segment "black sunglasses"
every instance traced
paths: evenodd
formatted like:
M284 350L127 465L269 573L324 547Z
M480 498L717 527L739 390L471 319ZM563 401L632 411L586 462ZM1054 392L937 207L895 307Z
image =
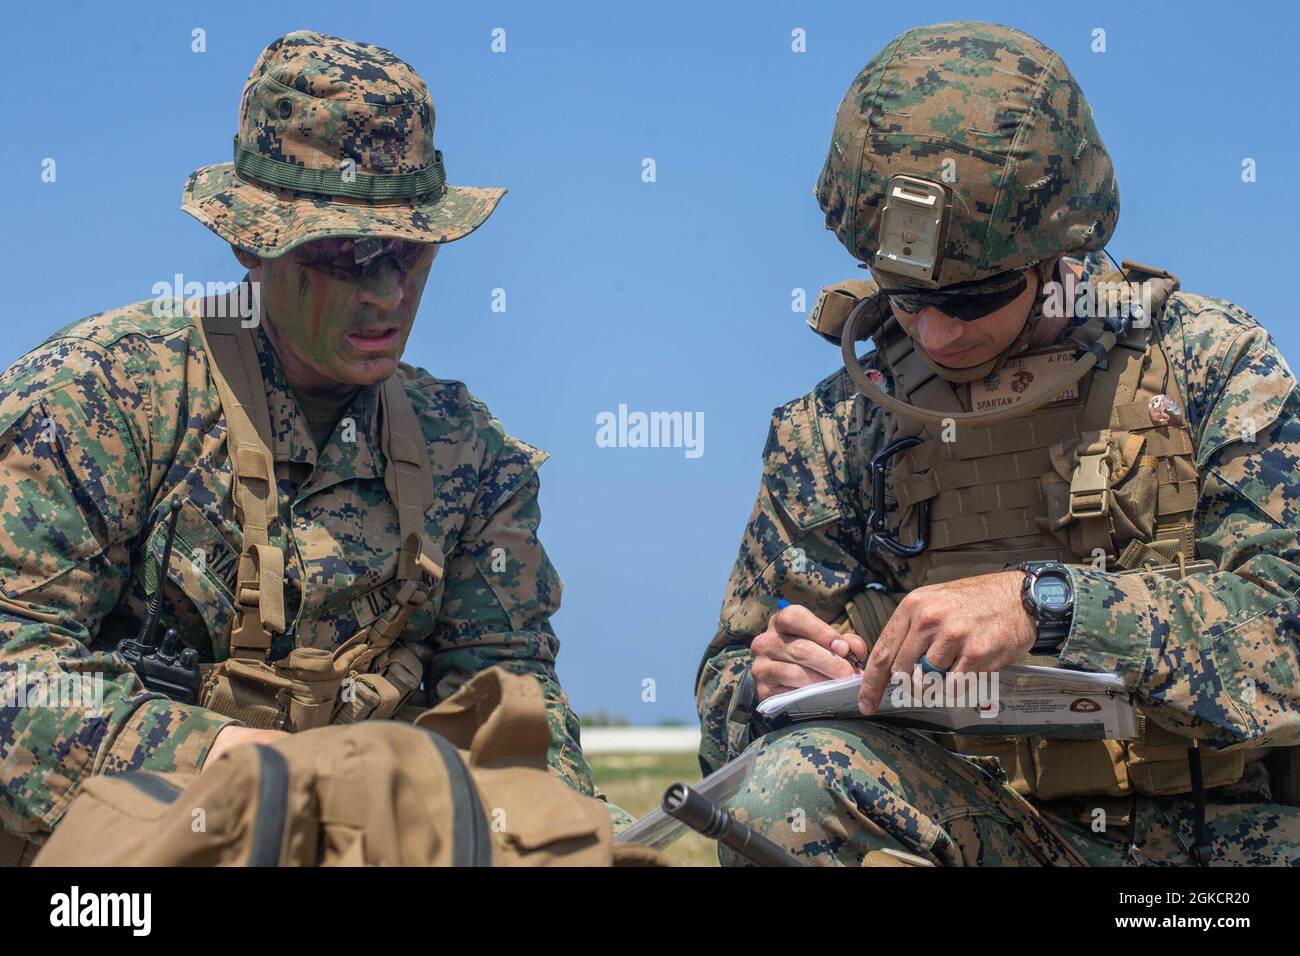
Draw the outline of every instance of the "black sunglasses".
M880 293L888 298L891 305L897 311L913 314L923 311L926 307L934 307L945 314L963 321L973 321L989 315L1013 301L1024 291L1028 284L1027 272L1001 274L990 278L932 290L920 290L914 287L888 288L881 283Z

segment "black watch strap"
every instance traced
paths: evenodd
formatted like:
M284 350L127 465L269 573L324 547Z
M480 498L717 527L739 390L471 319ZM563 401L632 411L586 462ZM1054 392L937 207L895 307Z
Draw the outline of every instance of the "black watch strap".
M1052 626L1039 624L1037 637L1030 649L1030 654L1037 656L1054 656L1058 654L1065 643L1069 632L1069 624Z

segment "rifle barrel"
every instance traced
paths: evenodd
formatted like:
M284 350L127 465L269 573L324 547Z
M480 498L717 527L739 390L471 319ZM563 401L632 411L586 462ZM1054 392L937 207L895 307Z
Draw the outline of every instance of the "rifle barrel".
M684 783L678 782L670 786L665 792L662 803L662 810L692 829L720 843L751 862L761 866L799 867L808 865L768 839L737 820L711 800L694 791Z

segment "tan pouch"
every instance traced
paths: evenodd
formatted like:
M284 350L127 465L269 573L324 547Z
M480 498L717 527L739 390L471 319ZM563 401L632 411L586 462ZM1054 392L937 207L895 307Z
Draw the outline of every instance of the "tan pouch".
M1034 747L1035 771L1034 795L1039 799L1048 800L1083 794L1118 797L1129 793L1130 787L1124 764L1125 742L1114 740L1079 740L1028 738Z
M828 341L839 346L843 328L851 312L861 299L876 296L880 289L873 279L851 279L822 288L807 318L807 325ZM879 303L875 311L875 318L888 312L887 299L879 296Z
M323 727L329 723L342 682L342 676L336 672L331 653L322 649L296 648L281 662L270 664L256 660L232 658L215 665L206 675L199 696L200 705L236 719L252 728L300 731Z
M405 703L419 687L423 678L424 662L417 650L399 643L384 651L374 660L372 673L351 674L338 698L332 719L332 723L355 723L362 720L395 718Z
M938 734L934 736L940 744L953 752L968 756L996 758L1009 786L1022 795L1031 795L1035 772L1034 758L1032 746L1033 738L1025 738L963 735L959 734Z
M1150 718L1149 713L1141 716L1140 737L1127 743L1127 771L1133 789L1142 794L1153 796L1187 794L1192 790L1187 751L1190 740L1171 732ZM1233 783L1240 779L1244 771L1246 750L1220 752L1202 744L1200 758L1204 787L1208 789Z
M1145 442L1143 433L1102 430L1088 431L1052 446L1049 451L1054 471L1040 477L1047 517L1045 530L1067 538L1073 554L1089 554L1099 544L1108 552L1110 540L1150 540L1155 532L1152 522L1157 512L1155 504L1158 486L1155 458L1142 454ZM1093 521L1103 521L1104 527L1091 527Z

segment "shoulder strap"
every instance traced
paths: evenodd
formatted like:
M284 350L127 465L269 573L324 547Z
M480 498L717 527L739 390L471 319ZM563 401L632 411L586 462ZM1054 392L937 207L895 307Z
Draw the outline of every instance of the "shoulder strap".
M1139 305L1143 307L1133 311L1134 318L1142 321L1135 328L1158 320L1169 297L1180 288L1180 281L1177 276L1163 269L1124 259L1119 268L1110 270L1093 279L1094 284L1103 290L1109 288L1113 290L1110 296L1119 307ZM1149 307L1150 315L1144 314Z
M385 460L384 480L387 491L398 512L400 533L405 546L411 535L424 536L424 514L433 503L432 468L428 454L428 444L399 376L395 373L383 383L380 393L382 424L381 444ZM399 579L406 579L414 569L409 562L400 562L398 574Z
M444 573L444 557L434 540L424 533L424 514L433 502L432 472L427 443L413 408L397 373L382 383L380 394L382 426L381 441L385 463L384 483L398 513L401 542L396 575L399 586L391 606L333 651L336 669L345 672L369 669L377 657L400 638L410 614L432 595ZM365 702L358 698L335 714L335 721L349 722L363 716ZM371 685L383 692L382 681ZM402 702L393 697L392 709Z
M284 633L285 621L283 590L284 553L269 544L269 526L278 516L278 494L271 448L269 411L255 344L249 330L236 318L223 318L233 314L210 299L204 300L195 324L209 360L209 371L218 392L227 425L227 450L233 467L232 497L243 534L243 549L239 561L235 585L236 618L229 640L229 657L267 659L273 634Z

